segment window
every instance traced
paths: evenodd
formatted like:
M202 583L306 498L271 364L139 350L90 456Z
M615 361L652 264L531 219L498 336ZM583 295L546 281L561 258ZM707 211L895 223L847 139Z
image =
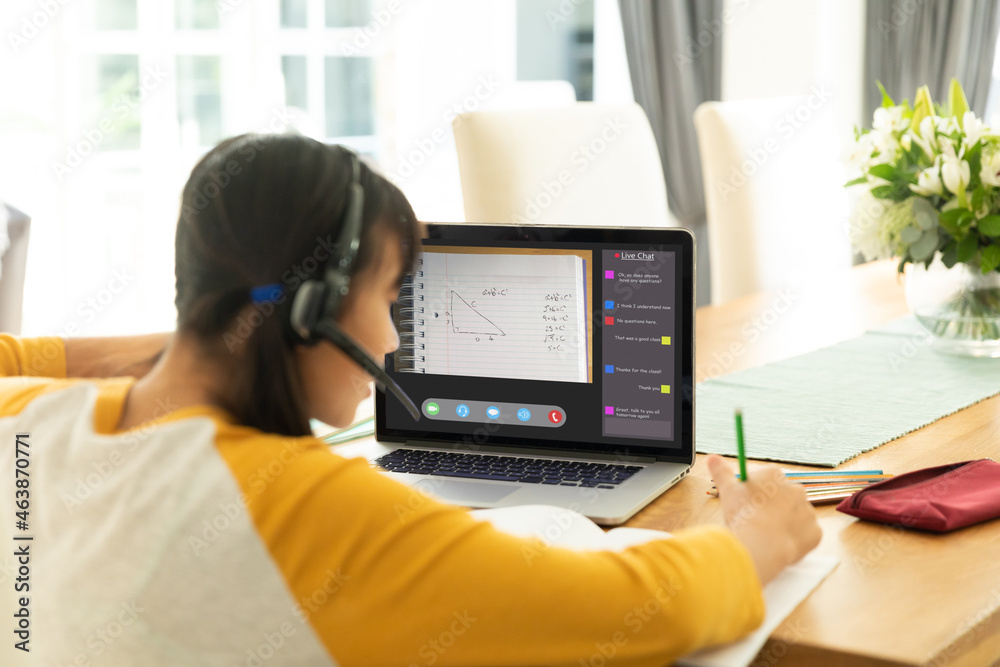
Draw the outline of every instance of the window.
M59 245L65 261L49 262L48 280L58 281L63 304L30 297L25 305L25 325L36 332L99 335L173 329L176 314L173 308L173 241L179 192L194 162L222 138L247 131L281 131L290 127L321 140L343 143L367 154L375 153L377 80L389 75L390 60L377 58L379 51L352 49L357 32L383 0L283 0L279 3L238 0L93 0L79 4L78 21L69 16L62 24L63 38L56 42L56 86L65 97L59 122L69 152L56 174L61 200L52 210L62 214L62 224L46 245Z
M561 79L572 81L578 99L601 98L600 85L594 86L594 29L603 34L594 13L618 16L616 0L586 0L572 3L451 0L417 4L396 0L81 0L59 4L61 16L9 72L19 92L0 114L0 149L20 157L0 166L0 193L33 216L24 317L26 335L106 335L168 330L175 326L173 248L179 193L194 163L221 138L245 132L295 130L323 141L344 143L365 155L404 190L422 220L463 220L460 180L450 125L456 113L525 102L518 80ZM612 74L599 80L623 82L624 48ZM34 11L34 3L24 0L25 12Z
M518 44L517 57L518 80L567 80L574 86L578 101L594 101L594 41L595 9L594 0L567 2L560 0L518 0L517 7Z

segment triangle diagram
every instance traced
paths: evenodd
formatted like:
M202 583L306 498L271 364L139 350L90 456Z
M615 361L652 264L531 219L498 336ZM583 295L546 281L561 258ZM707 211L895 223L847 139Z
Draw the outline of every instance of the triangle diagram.
M505 334L497 325L480 313L462 297L454 291L450 291L451 300L450 308L453 332L483 335L494 335L505 336Z

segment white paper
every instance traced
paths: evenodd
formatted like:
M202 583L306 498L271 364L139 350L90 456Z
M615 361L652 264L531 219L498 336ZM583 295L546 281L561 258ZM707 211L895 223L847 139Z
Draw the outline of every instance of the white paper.
M589 377L587 314L583 258L575 255L470 254L424 251L413 294L421 310L414 330L422 334L422 349L414 369L418 372L452 375L558 381L587 382Z

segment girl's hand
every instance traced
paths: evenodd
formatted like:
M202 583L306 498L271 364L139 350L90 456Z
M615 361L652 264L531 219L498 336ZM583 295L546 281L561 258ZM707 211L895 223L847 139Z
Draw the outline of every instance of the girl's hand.
M753 478L742 482L735 477L733 467L717 455L710 455L707 463L718 490L725 522L749 550L762 585L774 578L785 567L796 562L819 544L822 532L817 521L813 507L808 501L803 486L790 483L776 466L767 466L754 470Z

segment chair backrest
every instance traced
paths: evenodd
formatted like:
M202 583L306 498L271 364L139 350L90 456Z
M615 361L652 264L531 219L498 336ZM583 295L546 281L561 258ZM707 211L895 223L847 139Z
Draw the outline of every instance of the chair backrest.
M851 250L846 230L848 211L840 138L845 132L838 131L833 106L818 95L724 102L705 102L696 109L694 119L700 149L707 213L712 302L718 304L756 291L771 290L808 278L810 274L851 266Z
M0 331L13 334L21 334L23 294L30 226L30 218L22 212L8 205L0 203L0 224L6 216L7 233L10 244L0 257Z
M637 105L602 105L583 102L561 107L529 110L472 112L458 115L453 122L460 171L466 221L479 222L630 226L670 226L666 191L657 145L644 111Z

